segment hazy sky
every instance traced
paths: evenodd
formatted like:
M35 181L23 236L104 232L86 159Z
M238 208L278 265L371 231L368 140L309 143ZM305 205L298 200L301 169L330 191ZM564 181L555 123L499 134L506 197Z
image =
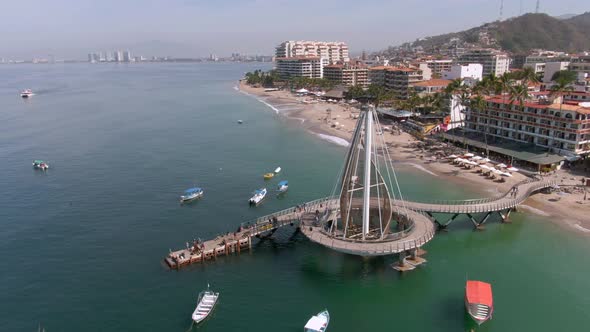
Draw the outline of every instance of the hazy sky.
M233 52L271 54L275 45L284 40L295 39L338 40L348 42L352 52L357 53L363 50L377 50L424 36L461 30L495 20L499 17L500 0L297 0L28 0L0 0L0 57L29 57L53 54L58 58L84 58L87 53L118 48L129 49L135 54L184 56L225 55ZM553 15L558 15L590 11L590 0L541 0L541 11ZM523 13L534 11L536 0L504 0L504 18L519 15L521 4Z

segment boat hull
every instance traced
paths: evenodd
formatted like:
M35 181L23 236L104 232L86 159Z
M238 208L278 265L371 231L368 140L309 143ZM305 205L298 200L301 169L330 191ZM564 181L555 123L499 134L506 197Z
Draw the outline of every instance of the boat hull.
M202 197L204 195L202 194L203 193L192 196L181 196L180 201L182 203L184 203L188 202L193 201Z

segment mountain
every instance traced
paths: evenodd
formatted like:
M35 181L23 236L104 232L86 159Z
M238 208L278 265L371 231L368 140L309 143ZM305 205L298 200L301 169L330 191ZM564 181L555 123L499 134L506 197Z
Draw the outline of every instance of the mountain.
M437 36L422 38L410 43L402 44L399 48L403 49L421 47L427 51L437 50L456 47L481 47L503 49L514 53L525 52L535 49L561 50L570 52L590 50L590 12L589 12L566 19L560 19L544 14L528 14L502 21L487 23L475 28L459 32L445 34ZM391 52L395 48L389 48L385 53Z

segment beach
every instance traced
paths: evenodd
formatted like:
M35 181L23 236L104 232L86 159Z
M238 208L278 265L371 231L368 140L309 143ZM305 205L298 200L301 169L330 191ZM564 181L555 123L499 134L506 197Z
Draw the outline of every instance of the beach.
M416 170L449 182L449 185L458 185L468 188L484 197L492 197L509 191L511 187L527 178L527 176L518 172L513 172L511 177L504 178L505 182L493 181L482 175L476 168L466 169L453 164L446 159L441 159L440 154L443 149L434 149L421 145L419 140L405 131L396 129L395 125L383 123L383 137L390 149L396 167ZM298 97L287 91L274 91L268 92L263 88L249 86L240 80L239 87L240 91L252 96L275 110L279 114L316 136L343 146L347 146L355 126L359 110L347 104L319 101L311 103L307 97ZM583 193L568 189L580 184L582 177L572 175L563 170L551 175L567 192L540 193L527 199L521 207L523 211L545 216L561 226L573 231L590 235L590 218L586 218L590 210L590 200L583 201Z

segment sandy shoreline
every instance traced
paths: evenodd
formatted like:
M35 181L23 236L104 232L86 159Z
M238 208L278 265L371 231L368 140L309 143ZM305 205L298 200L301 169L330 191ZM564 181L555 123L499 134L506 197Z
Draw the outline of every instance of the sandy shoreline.
M304 103L305 97L297 97L286 91L265 92L263 88L255 88L240 82L238 89L242 92L250 95L274 110L278 114L282 115L291 121L320 138L342 146L347 146L352 134L356 121L355 115L359 113L357 109L345 104L338 104L322 102L314 103ZM474 169L466 170L444 161L431 161L431 152L416 147L418 141L408 133L393 131L384 131L384 139L389 144L396 167L422 172L455 185L466 187L471 191L479 194L477 198L494 196L507 191L515 184L527 178L523 174L515 173L503 183L493 182L478 174ZM550 218L554 222L578 233L590 235L590 219L586 217L590 212L590 201L586 201L582 204L578 203L583 200L583 194L538 194L528 199L520 210ZM573 178L569 178L567 174L559 173L555 177L558 182L567 185L572 184Z

